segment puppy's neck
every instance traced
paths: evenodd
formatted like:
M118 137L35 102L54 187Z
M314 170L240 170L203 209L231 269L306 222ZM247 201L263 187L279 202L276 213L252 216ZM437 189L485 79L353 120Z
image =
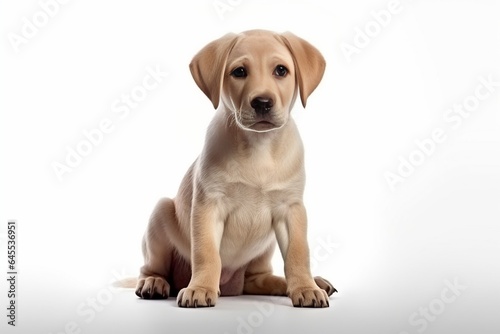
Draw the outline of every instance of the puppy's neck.
M271 131L259 133L245 130L240 128L235 122L230 110L219 108L216 113L207 131L204 149L202 154L205 158L201 161L218 161L221 165L228 161L240 161L246 164L250 164L255 167L264 165L268 167L274 162L279 163L279 166L289 166L294 165L293 170L300 170L303 165L303 145L297 128L293 119L289 117L287 122L282 128ZM273 169L278 165L274 165Z

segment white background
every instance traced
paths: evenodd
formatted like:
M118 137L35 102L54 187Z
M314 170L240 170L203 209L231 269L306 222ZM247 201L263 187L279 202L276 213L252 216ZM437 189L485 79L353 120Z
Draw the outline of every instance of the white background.
M50 333L149 332L264 333L272 331L358 333L498 333L500 224L500 86L492 87L488 96L455 128L443 118L449 108L473 99L481 77L500 82L500 5L494 1L401 1L385 27L378 26L372 13L387 9L391 1L219 1L230 8L218 14L213 0L187 1L68 1L42 27L15 50L9 38L22 34L23 26L42 10L37 0L3 2L0 8L1 41L0 152L0 254L6 254L5 225L10 218L18 221L19 267L17 329L7 325L5 306L0 316L2 333ZM150 212L160 196L174 196L182 176L202 148L205 129L214 112L210 102L196 86L187 68L192 56L208 42L230 31L237 32L255 28L294 32L314 44L328 60L324 80L309 99L306 111L298 104L293 112L306 147L307 182L305 200L309 217L309 237L314 273L328 278L341 291L331 298L329 310L300 310L292 308L288 299L245 296L221 299L216 308L205 310L176 309L174 299L156 302L138 300L131 290L112 290L107 284L118 277L136 276L142 262L140 243ZM95 129L103 119L111 119L114 127L81 163L59 180L52 166L54 162L64 163L69 147L74 149L85 138L81 131ZM168 72L168 76L124 119L113 111L113 103L142 83L149 67ZM384 176L388 172L397 173L401 157L408 160L412 154L424 160L392 190ZM430 155L419 155L416 142L430 138L437 127L445 131L446 141L436 144ZM356 53L347 58L341 48L361 41L359 30L374 29ZM7 281L1 280L2 305L6 305ZM446 281L462 286L457 295L448 290ZM275 258L276 272L282 272L279 254Z

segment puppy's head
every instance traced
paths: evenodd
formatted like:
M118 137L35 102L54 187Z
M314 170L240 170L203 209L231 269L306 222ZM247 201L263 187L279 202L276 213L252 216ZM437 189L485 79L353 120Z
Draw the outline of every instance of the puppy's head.
M262 30L253 30L238 34L228 34L204 47L193 59L190 65L191 72L196 83L212 102L216 110L221 102L233 115L237 125L244 130L259 132L265 132L280 128L285 125L288 120L290 112L299 90L301 100L304 108L308 97L317 86L322 78L325 67L325 60L317 49L306 41L290 33L279 34Z

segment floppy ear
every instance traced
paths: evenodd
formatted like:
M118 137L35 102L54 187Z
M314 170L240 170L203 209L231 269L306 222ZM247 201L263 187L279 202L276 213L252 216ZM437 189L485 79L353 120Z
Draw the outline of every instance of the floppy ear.
M284 32L281 36L285 44L289 49L294 59L296 70L296 78L298 82L302 105L305 107L308 96L311 94L318 85L322 78L324 73L326 64L325 60L319 51L311 44L299 37L289 32Z
M228 55L233 46L236 41L236 34L230 33L208 44L194 56L189 66L192 75L197 85L211 101L215 109L218 107L224 71Z

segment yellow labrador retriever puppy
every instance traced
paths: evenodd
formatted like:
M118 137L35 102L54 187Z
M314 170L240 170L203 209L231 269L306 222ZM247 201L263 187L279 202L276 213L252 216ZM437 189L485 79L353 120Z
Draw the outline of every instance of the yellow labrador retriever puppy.
M303 146L296 126L290 114L298 93L304 107L308 97L321 81L325 67L325 61L319 51L306 41L290 33L279 34L261 30L254 30L236 34L228 34L204 47L193 59L190 65L192 76L199 87L208 97L217 111L207 130L204 148L183 179L176 197L161 199L153 212L143 240L144 262L136 288L136 295L146 299L166 298L176 294L179 307L203 307L214 306L219 295L259 294L272 295L289 295L294 306L307 307L329 307L328 296L337 290L326 280L310 274L306 229L307 221L303 198L305 178ZM272 274L271 259L277 241L284 260L286 279Z

